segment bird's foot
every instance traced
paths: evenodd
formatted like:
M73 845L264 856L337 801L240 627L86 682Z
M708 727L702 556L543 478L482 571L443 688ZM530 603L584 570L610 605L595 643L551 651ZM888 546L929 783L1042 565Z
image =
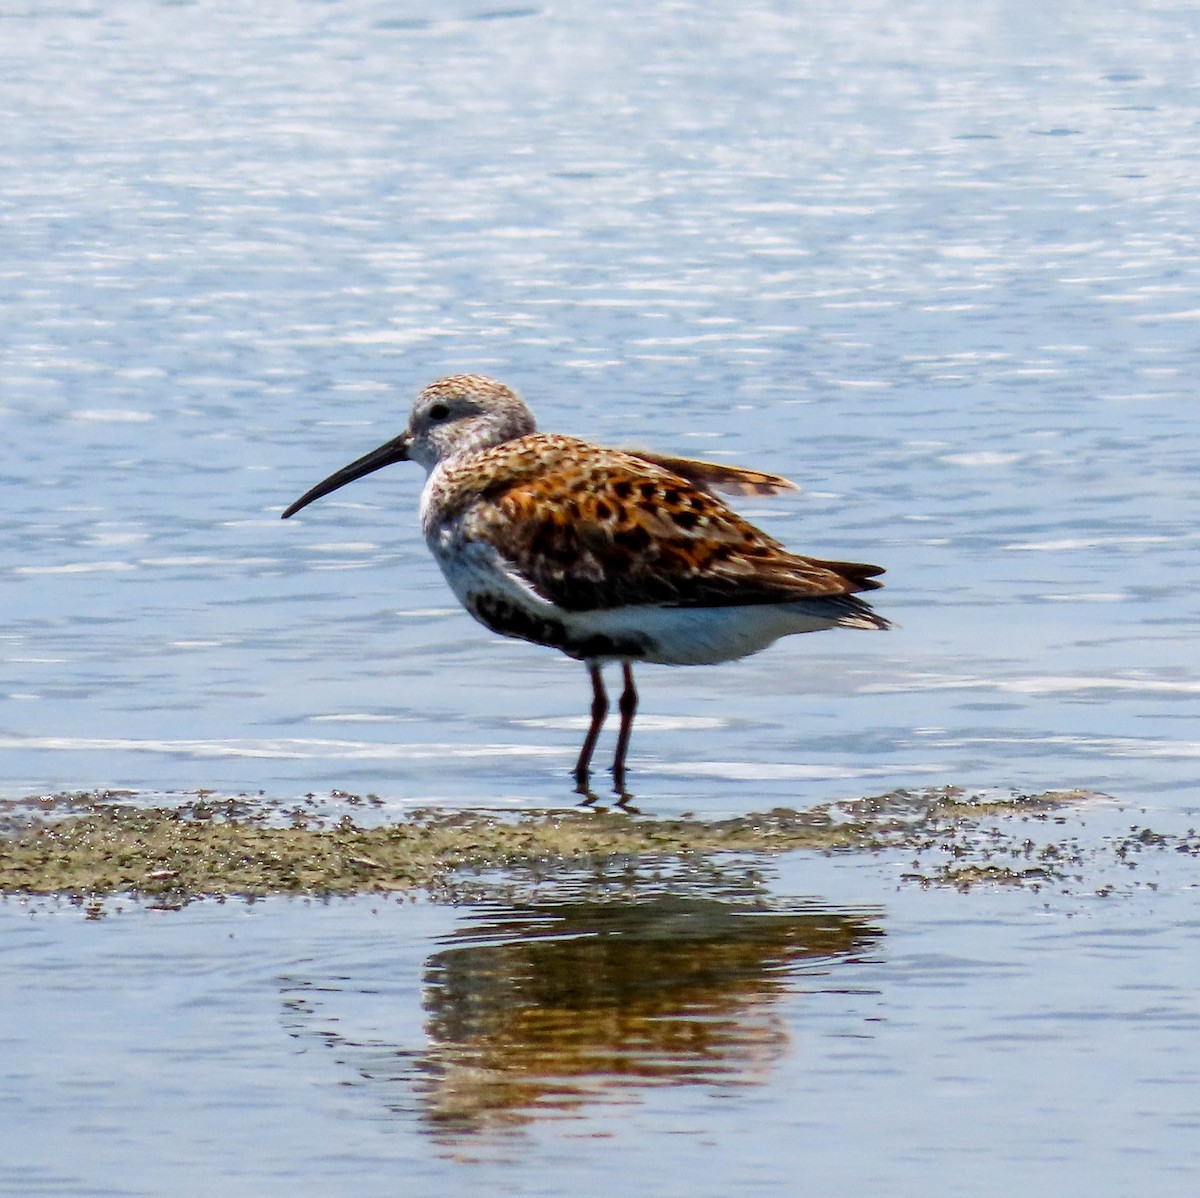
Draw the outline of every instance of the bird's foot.
M577 773L575 775L575 793L584 796L578 805L592 807L605 801L592 787L590 781L590 771L582 774ZM616 797L611 806L626 813L639 814L638 809L632 805L633 795L625 788L623 776L618 785L614 778L613 793Z
M640 814L640 809L633 804L634 796L626 790L617 791L617 797L615 803L613 804L614 808L628 814Z
M591 787L590 780L590 771L575 771L575 793L584 796L579 805L584 806L590 806L598 802L600 797Z
M628 790L625 783L625 772L623 766L613 765L613 792L617 797L614 806L626 812L637 813L637 809L631 805L634 797Z

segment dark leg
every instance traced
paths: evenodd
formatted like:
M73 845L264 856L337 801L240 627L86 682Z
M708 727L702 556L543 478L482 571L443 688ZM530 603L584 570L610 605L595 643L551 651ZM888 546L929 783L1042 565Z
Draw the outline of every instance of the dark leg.
M587 784L590 773L590 762L600 732L609 709L609 703L599 665L588 663L587 667L591 678L593 689L593 699L591 709L591 722L575 767L575 777L578 793L590 794Z
M625 761L634 718L638 703L638 696L634 683L631 665L623 662L624 688L619 703L621 721L612 769L615 790L625 797Z

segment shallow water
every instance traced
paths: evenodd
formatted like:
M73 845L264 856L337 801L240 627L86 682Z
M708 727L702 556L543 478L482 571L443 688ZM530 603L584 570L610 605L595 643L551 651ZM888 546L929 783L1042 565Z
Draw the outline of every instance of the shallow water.
M1092 1193L1189 1194L1200 1159L1196 995L1199 926L1193 894L1142 889L1134 900L1021 892L892 890L887 867L818 857L781 863L764 896L735 888L611 880L608 902L579 896L576 882L535 900L463 910L380 899L199 904L175 912L129 907L97 922L42 904L4 904L3 1159L0 1192L16 1194L289 1193L604 1193L619 1169L652 1194L794 1191L925 1193L932 1187L994 1195L1049 1192L1067 1183Z
M1195 14L1187 5L845 4L797 14L777 5L514 6L276 0L253 5L135 3L0 7L2 434L0 785L8 795L75 787L379 794L388 809L433 802L544 807L564 803L589 698L582 669L550 653L486 635L454 606L414 527L419 470L388 470L281 524L280 510L323 475L400 430L414 390L448 370L486 370L522 389L546 428L758 466L796 478L802 493L739 505L789 546L888 566L878 606L900 629L792 639L750 660L708 670L643 669L630 781L644 811L744 812L912 785L1091 787L1131 805L1129 821L1181 827L1196 821L1198 421ZM841 911L878 910L884 949L828 968L852 993L811 996L794 970L767 1003L763 1075L745 1087L669 1082L639 1088L636 1104L526 1122L512 1192L607 1192L616 1165L661 1191L776 1188L800 1172L818 1190L1000 1184L1001 1174L1103 1192L1181 1193L1194 1160L1196 1025L1175 967L1195 945L1194 861L1180 857L1148 888L1046 914L1035 897L893 893L894 873L849 865L787 864L772 887ZM31 919L11 900L2 910L6 987L24 1004L2 1080L6 1112L25 1096L8 1191L147 1193L216 1168L228 1192L316 1191L351 1170L362 1193L393 1190L398 1170L426 1171L440 1190L475 1189L481 1178L426 1132L419 1101L367 1083L316 1031L387 976L396 1024L366 1011L371 1040L422 1054L420 988L442 941L483 916L368 904L216 906L83 923L61 913ZM342 962L349 979L306 1025L299 996Z

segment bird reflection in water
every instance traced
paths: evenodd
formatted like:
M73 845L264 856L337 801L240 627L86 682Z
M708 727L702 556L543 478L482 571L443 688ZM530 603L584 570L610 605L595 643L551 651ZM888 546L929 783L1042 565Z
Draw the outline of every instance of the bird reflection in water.
M422 1051L343 1043L338 1047L365 1080L381 1087L393 1110L416 1110L425 1127L438 1141L453 1144L595 1103L634 1100L639 1088L654 1085L737 1085L761 1082L788 1045L786 1022L777 1009L800 975L820 976L840 962L861 958L884 933L867 915L811 904L784 910L711 898L666 895L635 901L586 901L485 908L477 919L453 933L427 963L424 1000L428 1046Z

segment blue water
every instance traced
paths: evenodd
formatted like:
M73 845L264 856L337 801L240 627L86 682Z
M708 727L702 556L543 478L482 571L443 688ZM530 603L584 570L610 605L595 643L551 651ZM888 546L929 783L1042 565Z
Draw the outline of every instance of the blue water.
M710 669L644 669L629 779L644 811L722 814L925 784L1102 789L1159 824L1194 824L1200 767L1197 566L1200 182L1195 54L1200 16L1185 3L817 5L381 3L80 3L59 7L0 3L0 437L0 606L0 792L124 786L148 797L201 787L285 797L343 789L378 793L388 810L431 802L540 808L565 803L589 697L582 669L547 651L491 637L456 608L415 529L420 470L394 467L282 523L281 508L332 470L400 430L414 391L437 375L470 368L520 388L546 427L789 474L804 490L740 508L796 550L886 565L878 606L899 629L795 638L747 661ZM954 1009L986 1023L981 986L1015 1027L1057 1013L1053 1060L1040 1040L1001 1052L1006 1068L1094 1093L1101 1045L1125 1028L1112 1116L1157 1108L1147 1093L1175 1095L1130 1159L1158 1168L1151 1186L1089 1159L1113 1140L1096 1127L1063 1148L1010 1135L1021 1086L996 1083L997 1137L966 1135L988 1119L950 1100L959 1084L912 1068L938 1031L940 1007L922 1006L909 1039L869 1026L893 1086L865 1092L852 1064L797 1082L805 1051L836 1055L844 1013L795 1050L755 1099L654 1089L635 1129L603 1117L613 1161L545 1124L507 1192L609 1192L612 1164L728 1153L745 1189L778 1190L785 1175L775 1140L797 1128L884 1193L926 1192L917 1173L991 1192L969 1163L1009 1143L1039 1187L1178 1194L1194 1165L1195 1080L1128 1068L1142 1045L1170 1043L1178 1069L1198 1057L1194 1024L1072 1020L1080 971L1132 986L1151 931L1166 954L1194 951L1196 911L1189 857L1159 880L1170 897L1121 899L1137 936L1074 949L1075 909L983 915L960 896L892 898L891 875L867 868L837 903L901 903L916 954L941 952L941 920L981 921ZM190 1167L217 1160L226 1116L203 1102L123 1149L124 1181L79 1157L61 1174L82 1192L162 1192L162 1174L127 1167L187 1122ZM357 1192L395 1192L395 1155L358 1143L364 1113L324 1103L337 1074L310 1055L285 1100L338 1130L378 1168ZM292 1174L252 1137L222 1172L222 1192L330 1192L301 1162ZM41 920L35 991L102 949L91 924ZM228 908L112 921L149 962L160 937L200 919L221 943ZM915 1121L962 1120L940 1158L932 1141L900 1168L899 1102ZM114 1073L163 1075L131 1039L76 1045ZM280 942L262 976L284 972L314 908L270 908ZM990 985L988 955L1037 967L1052 998ZM977 1084L997 1058L982 1024L952 1040ZM179 997L149 990L128 1027L170 1016ZM475 1187L468 1168L436 1157L437 1192ZM60 1138L75 1109L58 1090L37 1109ZM392 1151L421 1154L419 1130L389 1120ZM892 960L868 982L890 1003L905 975ZM59 1192L36 1170L13 1193ZM33 934L9 903L4 938ZM265 1119L284 1098L270 1086L256 1092ZM132 1082L105 1118L137 1108ZM883 1103L894 1135L871 1138ZM227 1035L221 1023L196 1032L206 1046ZM353 906L320 910L334 928Z

